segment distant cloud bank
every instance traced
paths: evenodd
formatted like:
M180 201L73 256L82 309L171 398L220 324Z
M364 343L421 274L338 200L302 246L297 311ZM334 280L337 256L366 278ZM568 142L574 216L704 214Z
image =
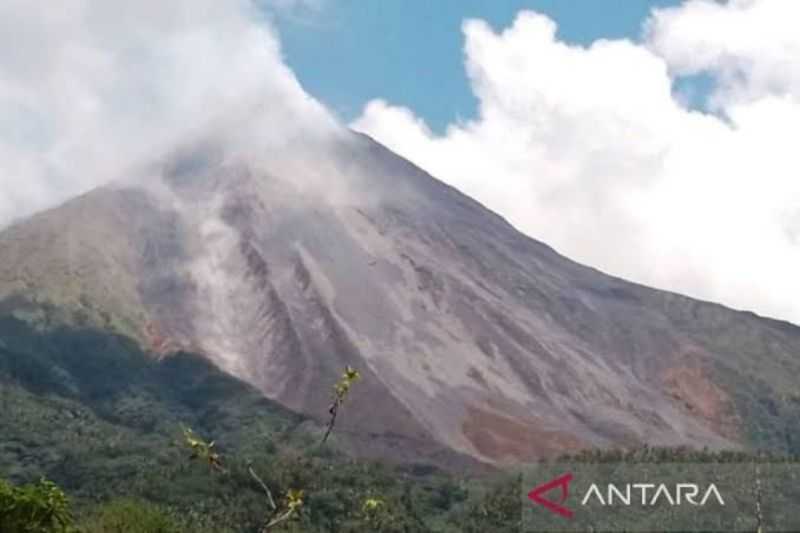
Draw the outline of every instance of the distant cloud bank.
M379 100L371 101L351 127L366 133L510 219L521 230L552 245L570 257L632 280L800 323L800 149L800 32L796 31L800 2L789 0L732 0L726 3L694 0L675 8L654 11L644 25L642 41L600 40L585 48L558 41L555 22L534 12L521 12L512 26L498 33L478 19L464 22L466 68L481 109L474 121L451 124L444 135L434 135L413 111ZM714 80L704 113L687 107L685 95L676 90L676 80L697 74Z

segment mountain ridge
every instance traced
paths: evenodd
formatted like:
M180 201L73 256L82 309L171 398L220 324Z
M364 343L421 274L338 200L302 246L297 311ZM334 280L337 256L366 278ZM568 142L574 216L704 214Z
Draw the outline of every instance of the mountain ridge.
M173 155L151 169L145 182L110 185L0 232L0 298L21 294L47 302L66 316L79 310L97 324L133 337L159 356L189 348L293 410L315 416L326 410L329 383L341 367L349 363L365 372L363 397L346 422L345 430L433 443L489 463L524 461L588 447L633 446L643 443L665 445L794 447L781 435L800 412L787 376L800 368L799 327L622 280L565 258L549 246L519 233L509 222L365 136L352 135L318 152L315 144L295 160L243 160L205 145Z

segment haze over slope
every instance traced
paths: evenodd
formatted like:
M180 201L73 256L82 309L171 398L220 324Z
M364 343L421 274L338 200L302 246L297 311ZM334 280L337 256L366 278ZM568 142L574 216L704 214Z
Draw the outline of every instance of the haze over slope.
M441 445L485 461L518 461L583 447L646 443L722 446L754 445L797 450L788 429L800 412L795 387L800 351L800 328L625 282L570 261L543 244L522 235L501 218L366 137L341 130L288 139L282 145L262 144L243 134L194 141L157 164L141 168L127 178L12 226L0 235L0 298L31 316L29 301L52 321L86 321L130 335L158 355L185 348L205 354L212 362L292 409L318 416L326 412L330 384L346 363L362 369L365 378L342 426L374 437L385 455L400 448L434 451Z

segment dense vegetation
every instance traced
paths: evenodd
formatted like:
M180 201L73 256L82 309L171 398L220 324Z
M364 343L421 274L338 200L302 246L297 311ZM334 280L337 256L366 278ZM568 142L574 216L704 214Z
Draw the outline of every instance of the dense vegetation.
M281 501L293 490L302 490L303 504L296 516L273 530L285 532L377 532L508 533L521 531L522 476L508 473L473 480L423 465L396 466L353 460L337 449L335 432L327 446L319 446L325 428L265 399L242 383L221 373L200 358L184 352L157 362L127 339L91 329L45 327L8 315L0 318L0 533L68 532L103 533L119 532L152 533L231 531L259 531L270 509L263 489L250 473L251 467ZM587 462L696 461L746 461L749 456L646 448L630 452L588 452L570 459ZM191 461L182 428L190 426L199 437L215 440L224 468L212 468L200 461Z
M267 507L264 492L247 472L251 465L280 498L293 488L305 490L305 503L299 517L278 531L470 531L462 526L465 513L494 520L492 512L477 509L485 491L484 482L456 478L432 467L420 465L401 467L352 460L337 449L335 432L327 446L318 445L326 429L269 401L242 383L223 374L198 357L183 353L156 362L126 338L86 328L41 328L9 315L0 318L0 477L22 490L32 490L43 477L54 482L69 496L71 513L86 531L137 531L112 526L123 517L143 529L144 524L164 524L140 531L256 531L264 519ZM181 428L190 426L198 435L217 441L217 448L225 460L225 472L210 471L207 465L190 461ZM369 499L381 501L375 510L364 508ZM476 517L476 532L487 530Z

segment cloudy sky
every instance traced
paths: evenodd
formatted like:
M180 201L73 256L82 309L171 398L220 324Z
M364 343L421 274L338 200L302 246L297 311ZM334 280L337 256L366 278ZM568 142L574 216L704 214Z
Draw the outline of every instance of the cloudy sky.
M581 2L562 0L480 2L476 0L430 2L330 0L160 0L62 0L57 11L31 1L0 0L0 224L49 206L115 176L185 137L221 124L237 124L233 117L257 115L271 142L303 124L328 128L334 119L366 133L508 218L516 227L573 258L618 276L800 323L800 151L794 147L800 135L800 4L797 0L662 1L620 0Z

